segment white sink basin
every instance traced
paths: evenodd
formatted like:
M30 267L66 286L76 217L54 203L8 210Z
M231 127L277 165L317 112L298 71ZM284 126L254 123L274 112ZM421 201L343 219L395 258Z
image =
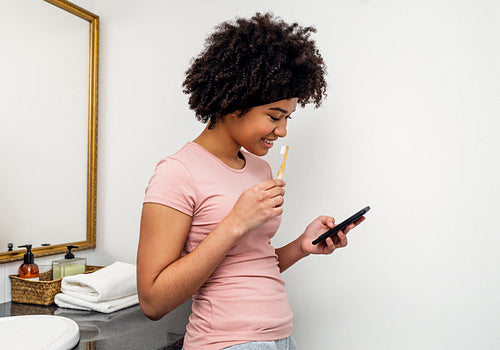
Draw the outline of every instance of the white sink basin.
M47 315L27 315L23 316L0 317L0 331L1 347L7 349L28 349L33 350L37 349L44 350L68 350L73 348L78 342L80 337L78 324L71 319L59 316Z

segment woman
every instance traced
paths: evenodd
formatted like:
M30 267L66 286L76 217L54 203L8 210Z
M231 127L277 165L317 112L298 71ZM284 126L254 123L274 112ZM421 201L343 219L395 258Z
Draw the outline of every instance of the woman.
M309 103L319 106L326 91L325 64L310 36L314 29L284 22L269 14L257 14L251 18L222 23L208 39L204 50L194 61L186 73L184 92L190 95L189 103L199 120L207 125L198 137L174 154L160 161L148 185L142 214L138 258L138 292L143 313L152 319L159 319L192 296L193 300L192 312L184 341L184 349L296 349L292 334L292 314L280 273L308 254L328 254L347 244L346 233L356 225L352 224L334 238L313 246L312 241L334 225L334 218L323 215L314 220L296 240L276 250L269 242L280 225L285 182L273 177L269 164L259 157L268 153L277 139L286 136L288 122L297 105L304 106Z

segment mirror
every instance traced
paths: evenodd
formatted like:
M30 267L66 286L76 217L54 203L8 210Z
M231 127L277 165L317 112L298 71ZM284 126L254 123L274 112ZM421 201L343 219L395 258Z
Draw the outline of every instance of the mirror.
M2 164L0 175L0 263L23 259L25 250L18 245L32 244L34 255L41 256L64 253L68 244L79 246L79 250L94 248L96 243L96 181L97 159L97 98L99 17L65 0L17 0L2 2L3 17L0 28L4 34L0 38L0 44L3 49L0 62L4 70L0 85L2 100L0 139L0 157ZM8 251L9 242L13 244L13 251Z

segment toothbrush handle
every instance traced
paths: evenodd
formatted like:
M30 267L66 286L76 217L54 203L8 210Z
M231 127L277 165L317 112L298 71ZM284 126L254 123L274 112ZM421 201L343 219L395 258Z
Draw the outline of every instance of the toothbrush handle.
M288 151L288 147L287 145L285 152L282 163L278 171L277 175L277 179L282 179L284 171L286 164L287 157Z

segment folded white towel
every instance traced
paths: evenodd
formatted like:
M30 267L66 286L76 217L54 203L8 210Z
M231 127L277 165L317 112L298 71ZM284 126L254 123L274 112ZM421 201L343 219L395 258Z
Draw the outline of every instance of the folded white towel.
M55 294L54 302L60 307L82 310L96 311L104 313L109 313L134 305L139 302L137 294L134 294L120 298L97 302L91 302L80 299L63 293Z
M72 276L64 277L61 284L61 292L67 295L86 301L95 303L137 294L136 273L136 265L120 262L116 262L95 272L87 274L81 274Z

